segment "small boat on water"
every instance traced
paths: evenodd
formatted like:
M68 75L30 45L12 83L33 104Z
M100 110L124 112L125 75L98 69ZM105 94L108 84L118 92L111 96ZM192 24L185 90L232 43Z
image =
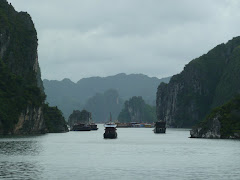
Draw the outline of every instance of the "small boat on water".
M145 123L144 126L146 128L153 128L153 126L154 125L150 124Z
M116 123L118 129L119 128L126 128L131 127L131 124L129 123Z
M104 125L105 129L105 133L103 135L104 138L107 139L113 139L117 138L117 134L116 129L117 131L116 127L117 125L113 122L112 121L111 112L110 115L110 122L105 124Z
M74 125L73 124L72 131L91 131L91 129L90 125L79 123Z
M166 133L166 122L164 121L157 121L155 124L154 133Z
M97 125L95 123L91 123L90 125L89 123L91 130L98 130Z

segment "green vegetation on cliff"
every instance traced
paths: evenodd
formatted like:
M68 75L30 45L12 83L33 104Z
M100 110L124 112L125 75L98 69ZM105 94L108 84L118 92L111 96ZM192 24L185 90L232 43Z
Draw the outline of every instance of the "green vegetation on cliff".
M40 88L38 88L34 81L26 81L20 76L13 74L1 59L0 60L0 115L0 130L4 133L12 132L15 124L18 122L18 119L20 115L28 106L33 107L37 107L41 106L45 99L45 94L41 92Z
M47 130L47 132L52 133L57 133L66 132L68 131L67 124L64 117L63 118L62 112L57 108L59 107L49 107L49 105L48 104L44 104L43 109L44 118Z
M225 44L220 44L202 56L193 60L185 66L184 70L180 74L173 76L168 84L163 83L158 87L157 98L157 113L158 119L162 119L166 121L169 126L178 127L191 127L195 125L205 118L208 113L214 108L222 105L235 96L240 90L240 37L236 37Z
M37 55L37 34L30 16L26 13L21 12L21 13L16 12L13 7L4 0L0 0L0 73L0 133L12 133L14 127L17 122L20 115L28 107L37 107L41 106L45 99L45 95L40 88L40 85L37 78L38 67L36 63Z
M5 0L0 0L0 134L21 134L42 133L46 130L45 123L47 126L48 131L53 132L57 131L55 127L62 126L65 122L58 109L49 107L47 105L43 106L46 97L43 88L37 54L37 48L38 44L37 33L31 18L30 15L25 12L18 12ZM43 115L47 119L44 121Z
M220 132L220 137L223 138L227 138L234 137L238 136L239 139L240 135L240 94L233 99L227 103L222 106L215 108L211 111L211 113L197 126L203 128L204 131L206 132L210 130L211 132L211 129L209 129L209 125L208 125L214 118L218 118L218 121L219 119L221 125Z
M121 122L127 123L128 122L138 122L142 123L143 122L147 122L151 123L156 121L156 111L155 107L153 107L145 103L141 96L138 97L134 96L124 103L124 107L123 109L120 113L118 117L118 121Z

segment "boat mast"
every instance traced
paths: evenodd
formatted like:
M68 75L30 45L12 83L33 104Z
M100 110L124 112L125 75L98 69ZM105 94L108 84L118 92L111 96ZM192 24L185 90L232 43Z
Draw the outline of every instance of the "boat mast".
M112 122L112 116L110 111L110 122Z

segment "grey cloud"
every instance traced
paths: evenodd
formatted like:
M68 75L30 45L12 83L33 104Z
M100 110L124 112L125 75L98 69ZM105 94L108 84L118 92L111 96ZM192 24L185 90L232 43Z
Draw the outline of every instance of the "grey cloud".
M176 1L172 0L167 1L163 0L105 0L101 1L97 0L31 0L10 0L16 9L29 12L34 20L38 31L39 43L39 59L42 71L42 77L50 79L62 79L66 77L76 81L83 77L96 76L104 76L111 75L122 72L129 73L144 73L150 76L164 77L179 73L188 62L194 58L198 57L217 45L239 35L239 30L240 2L233 0L203 0L199 1L187 0Z

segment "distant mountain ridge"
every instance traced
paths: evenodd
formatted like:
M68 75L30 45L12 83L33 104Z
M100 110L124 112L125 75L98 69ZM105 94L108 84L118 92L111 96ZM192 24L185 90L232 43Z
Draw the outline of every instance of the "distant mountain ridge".
M43 80L45 91L47 95L47 100L50 105L58 106L63 112L67 118L73 110L81 110L84 106L88 99L92 97L98 93L103 93L110 89L114 89L118 92L121 99L126 100L134 96L142 96L146 103L151 104L155 104L156 94L158 85L162 82L168 83L171 77L159 79L155 77L148 77L147 75L139 74L132 74L128 75L123 73L112 76L104 77L96 77L84 78L75 83L70 80L66 78L61 81L53 80Z

